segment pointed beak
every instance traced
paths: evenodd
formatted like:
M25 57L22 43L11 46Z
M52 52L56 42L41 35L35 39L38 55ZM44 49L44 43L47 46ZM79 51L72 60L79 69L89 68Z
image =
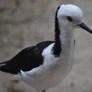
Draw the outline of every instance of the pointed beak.
M92 30L84 23L82 23L77 26L79 26L87 31L92 34Z

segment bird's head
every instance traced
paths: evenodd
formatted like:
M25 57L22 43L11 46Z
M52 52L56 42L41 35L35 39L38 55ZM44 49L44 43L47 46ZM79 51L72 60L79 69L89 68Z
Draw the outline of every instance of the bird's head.
M79 27L84 29L89 32L92 33L92 30L90 28L89 29L87 25L83 23L83 12L82 11L78 6L70 4L65 4L67 5L63 5L59 6L56 12L56 16L58 21L59 27L62 27L66 29L67 28L73 30L71 29L79 28Z

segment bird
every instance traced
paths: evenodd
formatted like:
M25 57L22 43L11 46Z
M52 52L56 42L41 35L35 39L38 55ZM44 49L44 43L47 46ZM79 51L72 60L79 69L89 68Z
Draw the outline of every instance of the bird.
M73 65L74 55L75 42L74 35L74 29L82 28L92 34L92 30L84 23L83 17L83 13L81 9L76 5L72 4L62 4L61 6L60 4L56 10L55 17L55 27L54 29L55 37L53 41L45 41L38 43L35 45L28 47L25 48L16 55L10 59L0 63L0 71L12 74L17 78L18 78L28 84L35 89L36 92L46 92L47 89L55 86L61 83L64 79L69 73L72 68Z

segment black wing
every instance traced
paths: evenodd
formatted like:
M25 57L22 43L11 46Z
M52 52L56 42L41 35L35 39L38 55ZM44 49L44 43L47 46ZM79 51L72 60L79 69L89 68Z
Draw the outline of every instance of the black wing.
M0 71L7 72L7 73L16 74L20 72L20 70L27 71L31 70L32 69L41 65L42 63L43 65L43 61L42 52L44 48L45 48L52 43L54 42L52 41L44 41L46 42L42 42L34 46L30 47L24 49L20 52L14 57L10 60L5 62L0 63Z

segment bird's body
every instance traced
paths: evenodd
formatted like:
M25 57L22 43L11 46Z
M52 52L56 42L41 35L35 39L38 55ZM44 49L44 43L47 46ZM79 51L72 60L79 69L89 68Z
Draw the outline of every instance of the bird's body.
M52 49L51 49L54 45L54 43L50 44L47 48L43 50L42 55L44 58L43 64L38 67L33 69L30 71L25 72L21 70L21 74L19 74L16 76L28 83L39 92L41 88L42 89L44 88L46 89L50 87L56 86L59 82L60 83L69 72L71 70L73 62L72 58L73 59L72 55L73 57L73 52L69 51L70 50L74 51L72 50L74 49L67 49L67 51L62 50L62 55L61 57L57 57L53 56L52 51ZM63 57L64 56L66 57Z
M73 63L74 49L74 40L73 29L77 26L79 26L85 29L91 33L92 33L92 31L82 23L82 16L83 16L82 12L80 8L74 5L68 4L70 5L65 5L59 6L59 7L56 12L55 21L55 41L46 41L39 43L38 44L31 47L26 48L24 49L18 54L15 57L8 61L1 63L0 64L0 71L1 71L13 74L17 77L29 84L38 92L39 92L44 89L47 89L56 85L60 83L66 76L70 71L72 67Z

